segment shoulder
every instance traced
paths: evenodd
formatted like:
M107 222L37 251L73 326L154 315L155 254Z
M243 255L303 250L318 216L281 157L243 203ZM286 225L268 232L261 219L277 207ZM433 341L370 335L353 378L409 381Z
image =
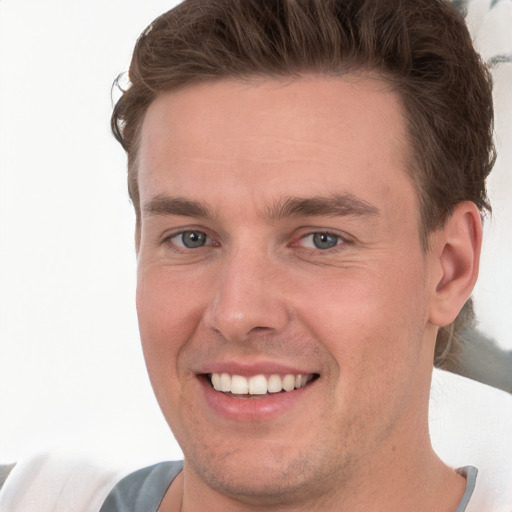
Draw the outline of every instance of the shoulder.
M84 458L72 458L54 454L41 454L21 460L14 466L4 467L3 475L4 483L0 490L0 511L5 512L69 512L98 511L113 487L122 478L123 473L118 470L107 469Z
M478 468L478 476L474 487L474 491L466 511L511 512L512 494L512 438L512 395L505 392L460 376L439 370L434 370L430 404L429 419L432 444L436 452L447 465L456 468L470 465Z
M183 461L175 462L162 462L139 470L128 475L118 482L109 494L99 512L156 512L167 490L174 479L183 470Z
M183 462L162 462L136 471L125 476L128 471L108 468L89 459L81 457L71 457L53 453L45 453L22 460L14 465L0 465L0 511L6 512L156 512L161 501L171 483L183 468Z

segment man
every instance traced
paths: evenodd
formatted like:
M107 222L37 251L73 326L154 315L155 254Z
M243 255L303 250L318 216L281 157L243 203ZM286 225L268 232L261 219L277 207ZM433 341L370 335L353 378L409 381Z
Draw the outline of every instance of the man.
M130 69L130 85L116 105L112 120L114 132L128 153L129 187L137 217L138 288L137 303L142 343L150 378L161 409L185 455L184 463L164 463L128 476L114 488L100 510L214 511L469 511L477 470L471 467L453 469L444 464L432 450L428 429L428 406L433 360L440 364L449 356L470 308L469 297L477 276L482 233L481 213L489 208L484 183L493 163L491 83L459 15L441 0L390 1L318 0L188 0L156 20L138 40Z
M164 496L160 510L457 510L464 510L472 491L473 469L454 470L443 465L431 448L426 423L433 358L448 350L456 331L450 327L468 299L476 279L482 230L480 212L488 207L484 181L493 164L491 87L489 77L474 50L462 19L444 2L261 1L187 1L155 21L137 42L130 70L130 86L117 104L113 116L113 130L128 153L130 191L137 214L138 287L137 302L142 341L149 374L162 410L185 455L184 465Z

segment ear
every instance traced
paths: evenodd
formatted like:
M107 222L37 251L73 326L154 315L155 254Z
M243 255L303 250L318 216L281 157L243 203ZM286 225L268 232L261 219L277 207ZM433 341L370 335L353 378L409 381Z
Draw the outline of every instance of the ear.
M429 321L436 326L443 326L452 323L469 297L477 280L482 238L482 223L480 213L473 202L463 202L456 206L453 213L445 222L443 227L433 233L431 240L431 250L436 270L433 285L433 294L430 311Z

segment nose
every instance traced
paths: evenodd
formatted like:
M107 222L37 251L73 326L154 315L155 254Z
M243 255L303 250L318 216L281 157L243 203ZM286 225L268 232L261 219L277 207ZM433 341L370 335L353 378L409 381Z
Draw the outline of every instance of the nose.
M248 250L239 250L222 261L220 271L215 278L212 299L205 312L204 319L207 327L216 331L226 340L234 342L242 342L255 333L274 333L284 330L290 319L290 304L286 302L284 277L278 265L265 255Z

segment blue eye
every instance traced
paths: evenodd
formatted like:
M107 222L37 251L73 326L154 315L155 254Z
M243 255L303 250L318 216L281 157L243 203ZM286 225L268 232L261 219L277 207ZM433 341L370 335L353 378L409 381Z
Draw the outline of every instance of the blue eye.
M173 237L173 240L176 245L184 247L190 249L199 248L205 245L208 237L205 233L198 231L185 231L178 234Z
M313 236L313 244L319 249L328 249L333 247L337 245L339 241L339 237L328 233L314 233Z
M302 240L305 247L318 249L323 250L330 249L340 244L342 241L341 237L328 232L319 232L306 235Z

